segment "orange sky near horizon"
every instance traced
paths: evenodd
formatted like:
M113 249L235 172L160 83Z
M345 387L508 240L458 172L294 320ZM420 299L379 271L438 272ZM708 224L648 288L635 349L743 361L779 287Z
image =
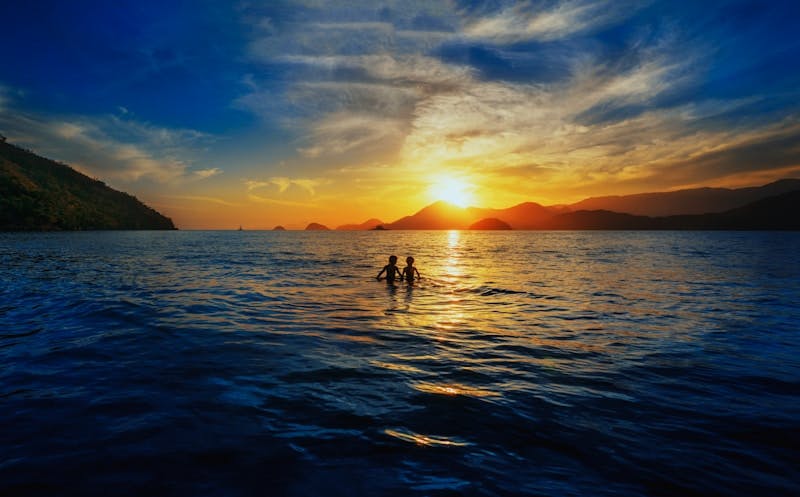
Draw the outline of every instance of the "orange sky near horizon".
M672 188L642 187L637 189L629 187L607 188L568 185L560 190L553 184L512 185L513 178L485 178L488 185L500 184L493 189L482 185L478 177L468 178L456 173L436 173L418 181L396 184L390 181L384 186L374 184L364 187L357 182L348 189L332 183L311 187L289 186L280 200L259 196L256 188L248 189L247 195L235 190L214 192L217 196L204 196L202 191L198 195L176 196L169 195L140 198L172 219L179 229L234 229L269 230L279 225L291 230L302 230L311 222L321 223L332 229L344 224L359 223L375 217L386 223L414 213L440 199L462 207L506 208L527 201L548 205L570 204L592 196L619 195L711 186L726 188L738 188L761 185L786 177L800 177L800 167L792 166L769 174L757 173L745 176L739 175L709 184L689 183Z

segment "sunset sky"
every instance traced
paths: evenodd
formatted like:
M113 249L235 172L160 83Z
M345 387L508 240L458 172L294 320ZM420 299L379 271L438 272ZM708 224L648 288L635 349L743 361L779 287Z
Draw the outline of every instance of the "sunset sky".
M403 1L75 1L5 2L0 6L2 61L0 65L0 131L11 142L73 166L137 197L174 219L179 228L302 227L313 221L333 226L374 217L390 222L441 198L500 209L529 199L546 205L576 201L589 196L668 190L697 186L748 186L800 175L800 2L578 0L513 2Z

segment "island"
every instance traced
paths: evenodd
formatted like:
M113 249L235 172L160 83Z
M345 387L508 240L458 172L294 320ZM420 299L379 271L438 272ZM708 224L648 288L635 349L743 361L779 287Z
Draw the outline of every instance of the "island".
M470 225L469 228L471 230L511 230L512 228L509 224L499 219L495 218L484 218Z
M318 223L313 222L309 224L308 224L305 230L314 231L323 231L328 230L330 229L326 226Z

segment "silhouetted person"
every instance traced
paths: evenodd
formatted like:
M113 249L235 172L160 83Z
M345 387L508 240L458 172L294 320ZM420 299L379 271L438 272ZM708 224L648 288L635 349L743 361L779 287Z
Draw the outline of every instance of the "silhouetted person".
M421 277L417 269L413 266L414 262L414 258L409 256L406 260L407 266L402 270L401 277L411 284L414 280L414 273L416 273L417 280L421 278Z
M376 279L380 280L382 274L386 273L386 281L389 283L394 283L396 274L402 278L402 275L399 269L396 265L397 261L397 257L393 255L389 257L389 263L380 271L376 277Z

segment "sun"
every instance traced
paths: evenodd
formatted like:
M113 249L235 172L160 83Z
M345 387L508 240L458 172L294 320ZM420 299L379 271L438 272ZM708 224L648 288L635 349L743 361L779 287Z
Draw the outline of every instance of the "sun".
M429 188L428 193L431 199L445 201L461 207L466 207L472 203L474 199L473 191L475 187L467 182L458 178L441 176L436 178Z

